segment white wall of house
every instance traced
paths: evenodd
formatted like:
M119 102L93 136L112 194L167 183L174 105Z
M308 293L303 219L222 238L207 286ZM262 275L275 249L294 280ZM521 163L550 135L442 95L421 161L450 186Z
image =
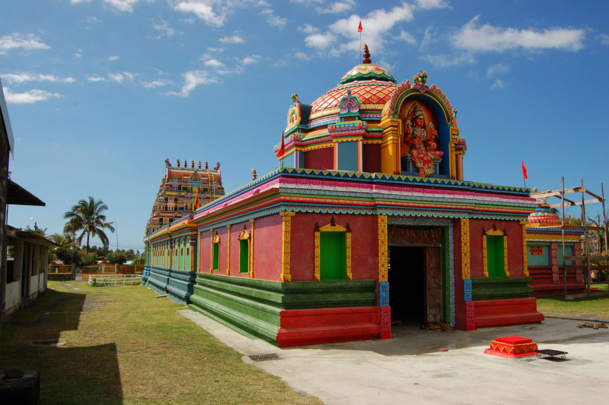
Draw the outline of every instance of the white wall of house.
M21 281L20 280L13 282L6 285L5 306L4 311L7 315L12 313L19 309L21 298Z

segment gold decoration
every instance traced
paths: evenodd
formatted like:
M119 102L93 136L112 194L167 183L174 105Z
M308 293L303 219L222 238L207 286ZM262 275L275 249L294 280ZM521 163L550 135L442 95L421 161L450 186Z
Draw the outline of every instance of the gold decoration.
M382 216L378 216L378 240L379 262L379 281L384 282L388 281L388 255L387 232L387 216Z
M466 219L461 219L461 239L462 261L462 277L465 281L471 278L471 272L470 249L470 236L469 219L465 218Z
M285 282L291 281L290 264L291 242L291 218L296 214L293 212L288 212L284 211L279 214L282 218L282 245L281 266L281 270L280 281Z
M229 276L230 274L230 238L232 225L227 225L228 232L227 233L227 264L226 275Z
M255 219L250 219L251 229L251 235L250 239L248 243L249 247L249 251L250 255L249 260L249 276L250 278L254 278L254 227Z

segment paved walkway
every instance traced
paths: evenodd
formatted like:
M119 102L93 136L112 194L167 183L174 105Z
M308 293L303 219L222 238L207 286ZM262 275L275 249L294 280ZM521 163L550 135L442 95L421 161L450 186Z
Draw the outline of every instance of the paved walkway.
M544 404L606 404L609 400L607 386L609 379L609 329L578 328L579 320L547 319L541 324L483 329L470 332L456 331L426 331L405 327L394 327L392 339L330 344L282 349L261 340L252 340L198 313L183 309L180 313L205 329L229 346L244 354L243 360L283 379L296 390L318 397L326 404L485 404L510 404L521 403ZM541 349L553 349L569 352L565 361L538 359L534 356L515 359L502 358L483 353L493 338L512 335L532 338ZM248 355L276 354L280 359L253 362Z

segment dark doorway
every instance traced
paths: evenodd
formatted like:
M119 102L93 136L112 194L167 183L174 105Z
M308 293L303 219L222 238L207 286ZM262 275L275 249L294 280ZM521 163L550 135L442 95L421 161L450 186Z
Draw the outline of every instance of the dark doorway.
M426 247L418 247L391 246L389 249L390 258L389 279L389 290L392 322L401 322L402 325L406 324L418 326L425 322L425 261Z

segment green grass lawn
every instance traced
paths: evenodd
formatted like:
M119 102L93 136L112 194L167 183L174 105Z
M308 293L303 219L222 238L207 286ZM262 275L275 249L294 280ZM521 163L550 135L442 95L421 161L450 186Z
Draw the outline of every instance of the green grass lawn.
M537 297L537 304L538 310L546 316L563 317L600 320L609 320L609 296L603 296L565 300L563 296L554 296L550 297Z
M298 404L320 404L319 399L296 392L280 379L242 361L240 354L226 346L201 328L176 312L183 307L165 298L155 299L156 293L142 286L92 287L81 281L59 282L49 281L49 290L28 309L15 313L8 322L3 323L0 339L0 370L13 366L39 371L41 375L41 404ZM53 340L64 339L68 342L62 347L27 347L24 342L34 340Z

